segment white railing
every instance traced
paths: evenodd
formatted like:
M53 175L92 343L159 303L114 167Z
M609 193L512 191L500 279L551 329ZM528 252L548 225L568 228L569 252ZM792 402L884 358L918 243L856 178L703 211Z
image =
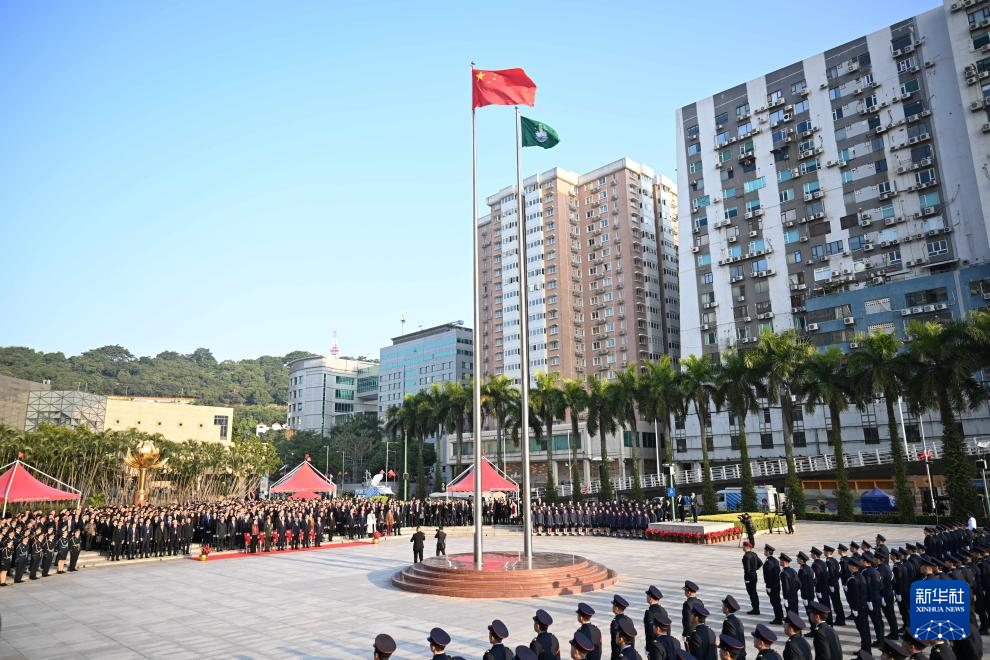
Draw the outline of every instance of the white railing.
M879 449L844 454L844 462L848 469L885 465L893 462L890 449L883 450ZM837 463L832 453L810 456L795 456L795 469L797 473L831 472ZM750 461L753 479L782 476L788 474L786 458ZM926 455L931 460L942 459L943 449L941 441L933 441L924 444L916 443L907 445L905 459L909 462L923 461ZM710 468L711 476L714 482L741 480L741 463ZM702 469L676 470L674 474L674 485L688 485L702 482ZM990 438L971 438L965 442L966 455L990 455ZM662 488L666 486L664 476L653 473L639 477L642 489ZM613 492L632 490L632 477L611 478ZM601 490L600 480L582 484L582 494L598 494ZM558 495L566 497L572 495L572 485L568 483L557 486ZM534 488L535 496L542 497L545 493L545 487Z

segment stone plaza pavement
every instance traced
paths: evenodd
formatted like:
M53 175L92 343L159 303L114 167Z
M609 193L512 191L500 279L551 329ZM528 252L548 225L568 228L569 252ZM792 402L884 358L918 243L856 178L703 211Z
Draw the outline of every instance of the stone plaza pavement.
M375 633L388 632L400 645L394 658L429 658L425 640L430 627L441 626L453 636L449 653L477 659L487 647L487 623L500 617L510 629L509 644L528 644L533 636L531 616L541 606L555 617L554 631L564 646L577 626L573 612L579 600L589 602L598 612L594 621L607 632L612 593L622 593L632 604L628 612L641 629L646 586L659 585L678 632L683 580L692 579L701 586L700 596L712 610L711 624L721 629L720 599L730 592L748 609L737 543L702 546L592 537L536 537L536 551L574 552L610 566L621 574L616 589L579 596L517 600L459 600L406 593L391 588L388 578L412 559L408 535L375 545L206 562L177 561L136 565L119 565L10 586L0 591L0 658L313 658L368 658ZM776 535L757 537L791 555L818 545L873 538L878 530L865 524L803 523L794 536ZM891 547L922 537L921 528L896 526L882 529ZM487 549L519 550L522 536L502 533L487 540ZM448 540L448 553L471 551L471 536L456 531ZM773 617L765 596L762 617L741 616L747 630ZM855 651L855 628L838 628L845 652Z

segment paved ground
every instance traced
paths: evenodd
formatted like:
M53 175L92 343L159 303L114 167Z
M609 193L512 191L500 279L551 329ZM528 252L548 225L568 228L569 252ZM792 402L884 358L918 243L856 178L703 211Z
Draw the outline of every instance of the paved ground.
M400 642L396 658L427 658L426 633L434 624L444 627L452 636L451 654L479 658L485 649L486 627L492 618L502 618L509 627L511 644L529 643L532 611L541 606L551 612L557 622L553 629L564 642L576 627L573 612L580 597L518 600L457 600L398 592L389 586L389 577L412 558L407 535L376 546L353 547L212 562L176 561L134 565L120 564L110 569L85 571L2 588L0 606L3 619L0 637L0 658L261 658L370 658L370 644L376 632L388 632ZM700 546L590 537L536 538L535 549L578 553L619 570L620 580L614 591L625 595L633 604L633 617L640 627L645 588L653 582L665 592L667 609L679 613L682 600L678 588L687 577L702 585L701 597L712 607L728 592L745 602L737 544ZM811 546L873 537L877 529L862 525L805 523L794 536L760 537L792 555ZM612 590L582 597L599 611L598 626L607 627ZM894 527L883 530L892 546L921 536L920 528ZM502 533L488 540L489 549L519 549L521 537ZM452 534L448 542L449 553L471 551L471 537L466 534ZM854 627L839 628L845 651L854 651ZM748 631L759 621L742 616ZM712 617L713 626L721 627L721 614Z

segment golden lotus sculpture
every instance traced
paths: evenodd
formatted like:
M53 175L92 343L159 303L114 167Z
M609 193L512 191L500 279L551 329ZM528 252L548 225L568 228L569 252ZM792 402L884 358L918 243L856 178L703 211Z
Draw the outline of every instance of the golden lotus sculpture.
M138 481L137 488L133 500L134 505L145 504L147 497L147 471L153 469L160 469L167 463L167 459L160 460L160 451L151 439L140 441L133 450L129 450L124 459L125 465L138 471Z

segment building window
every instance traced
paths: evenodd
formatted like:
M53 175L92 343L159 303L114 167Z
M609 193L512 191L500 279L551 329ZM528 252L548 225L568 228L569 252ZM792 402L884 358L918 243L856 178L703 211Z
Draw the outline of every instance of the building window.
M865 444L880 444L880 436L877 427L873 426L863 428L864 440Z
M219 438L227 438L228 434L229 421L229 417L224 415L218 415L214 417L214 423L215 427L219 427Z
M760 437L761 439L761 449L772 449L774 446L773 437L772 433L762 433Z
M804 431L794 431L792 437L792 443L794 447L798 447L803 448L807 447L806 435Z

